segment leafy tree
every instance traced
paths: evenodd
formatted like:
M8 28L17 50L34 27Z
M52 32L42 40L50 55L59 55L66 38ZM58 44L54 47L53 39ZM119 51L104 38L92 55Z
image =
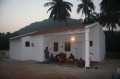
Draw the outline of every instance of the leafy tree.
M8 50L9 48L9 38L11 37L11 33L9 32L5 33L7 34L3 33L0 33L0 50Z
M119 7L120 0L103 0L100 4L101 8L101 12L100 16L101 18L100 19L100 23L103 27L107 27L109 30L110 31L114 32L113 31L115 28L116 30L117 25L120 26L120 5Z
M91 12L95 10L95 7L93 2L91 1L93 0L81 0L82 2L82 3L78 5L77 12L78 14L81 10L82 11L82 15L85 14L85 17L87 22L84 23L91 23L90 19L91 21L90 16Z
M120 48L119 47L120 43L119 39L120 41L120 31L115 31L114 30L113 35L111 39L110 36L109 31L105 31L106 45L106 50L107 54L106 52L106 57L113 58L120 58Z
M17 31L13 33L8 32L4 33L0 33L0 50L9 50L9 39L12 37L18 36L19 35Z
M84 20L84 24L90 23L99 22L100 14L95 12L91 12L90 17L88 22L88 18L87 16Z
M74 4L61 0L52 0L52 1L44 4L45 8L47 6L52 6L48 9L47 13L48 12L51 10L50 16L49 17L56 21L57 19L58 22L65 21L68 26L67 20L70 16L70 13L68 12L71 12L71 8L73 5Z

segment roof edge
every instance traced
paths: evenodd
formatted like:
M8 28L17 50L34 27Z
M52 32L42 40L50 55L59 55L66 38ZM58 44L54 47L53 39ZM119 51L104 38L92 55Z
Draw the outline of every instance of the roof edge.
M92 24L86 26L85 29L94 27L95 26L99 24L99 22L96 22Z
M28 35L29 34L36 33L37 31L33 32L32 32L25 34L21 35L10 38L10 40L17 38Z

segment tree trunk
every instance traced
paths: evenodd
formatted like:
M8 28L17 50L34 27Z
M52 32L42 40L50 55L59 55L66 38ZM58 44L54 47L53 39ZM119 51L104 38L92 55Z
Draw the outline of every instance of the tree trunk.
M86 23L90 23L90 10L88 10L88 22Z

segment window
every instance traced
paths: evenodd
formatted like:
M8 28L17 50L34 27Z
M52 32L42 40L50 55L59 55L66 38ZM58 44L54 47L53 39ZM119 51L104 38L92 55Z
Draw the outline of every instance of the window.
M30 42L28 41L25 42L25 47L30 47Z
M71 43L69 42L65 42L65 51L70 51L71 49Z
M93 46L93 41L90 41L90 46Z
M58 42L54 42L54 51L58 51Z

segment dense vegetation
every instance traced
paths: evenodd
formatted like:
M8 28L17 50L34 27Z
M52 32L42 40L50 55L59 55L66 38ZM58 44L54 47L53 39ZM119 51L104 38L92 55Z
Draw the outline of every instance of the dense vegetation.
M17 32L12 33L8 32L6 33L0 33L0 50L9 50L9 38L19 35L18 34Z
M106 52L106 57L111 58L120 58L120 31L108 32L110 31L105 31L106 41L106 50L107 54Z

